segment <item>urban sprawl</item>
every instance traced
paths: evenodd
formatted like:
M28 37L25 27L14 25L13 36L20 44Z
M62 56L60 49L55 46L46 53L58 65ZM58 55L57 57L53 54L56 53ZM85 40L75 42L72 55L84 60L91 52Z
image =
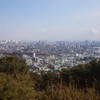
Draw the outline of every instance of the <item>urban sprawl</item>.
M37 72L41 72L56 71L60 71L61 69L71 67L76 66L80 64L84 64L87 63L93 59L98 58L100 58L100 41L57 41L53 42L45 41L23 41L5 40L1 40L0 43L0 57L1 57L14 54L21 56L25 61L28 66L30 67L30 71Z

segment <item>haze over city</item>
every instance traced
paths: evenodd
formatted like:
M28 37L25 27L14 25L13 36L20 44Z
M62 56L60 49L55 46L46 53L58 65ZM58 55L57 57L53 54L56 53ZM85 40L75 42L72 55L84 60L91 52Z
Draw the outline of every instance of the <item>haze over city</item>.
M100 0L0 0L0 39L3 40L28 40L47 40L51 41L60 40L100 40Z

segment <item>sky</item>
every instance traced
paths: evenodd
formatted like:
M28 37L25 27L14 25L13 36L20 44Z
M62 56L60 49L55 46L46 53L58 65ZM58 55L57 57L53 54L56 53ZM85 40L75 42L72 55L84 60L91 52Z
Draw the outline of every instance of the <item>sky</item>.
M0 40L47 40L51 41L62 40L100 40L100 0L0 0Z

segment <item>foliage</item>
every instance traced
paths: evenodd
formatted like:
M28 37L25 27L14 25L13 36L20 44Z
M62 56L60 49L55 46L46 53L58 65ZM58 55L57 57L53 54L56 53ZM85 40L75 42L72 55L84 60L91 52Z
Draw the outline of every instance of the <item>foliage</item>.
M8 56L6 57L0 58L0 100L96 100L100 99L100 60L98 60L96 59L87 64L79 65L72 68L64 69L58 73L56 72L50 72L38 74L36 73L29 72L28 66L26 65L24 60L20 57L16 56Z
M28 67L26 65L24 60L19 57L15 56L8 56L6 57L0 58L0 72L3 72L11 74L23 73L27 73L28 69Z
M93 87L93 84L94 86L96 82L99 82L100 84L100 60L94 59L96 60L94 60L87 64L79 65L75 67L68 69L63 69L60 73L61 78L63 82L67 84L68 83L72 83L78 87L84 88L87 87Z
M46 91L47 99L45 100L99 100L100 98L100 96L97 94L95 89L93 88L87 88L86 90L78 89L75 88L71 86L71 85L67 87L68 86L64 86L60 85L56 88L52 88L51 90Z
M0 59L0 100L33 100L35 97L35 93L33 87L33 81L32 83L31 78L30 75L26 72L28 72L26 65L23 60L22 60L17 57L13 56L8 56L10 57L5 57Z

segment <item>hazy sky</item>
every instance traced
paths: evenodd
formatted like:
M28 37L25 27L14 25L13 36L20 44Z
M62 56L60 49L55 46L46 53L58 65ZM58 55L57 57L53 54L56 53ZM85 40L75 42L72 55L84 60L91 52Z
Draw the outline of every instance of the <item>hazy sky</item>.
M0 0L0 39L7 39L26 40L100 40L100 0Z

